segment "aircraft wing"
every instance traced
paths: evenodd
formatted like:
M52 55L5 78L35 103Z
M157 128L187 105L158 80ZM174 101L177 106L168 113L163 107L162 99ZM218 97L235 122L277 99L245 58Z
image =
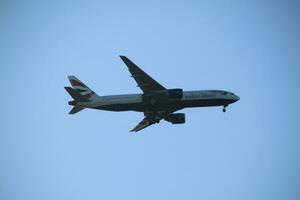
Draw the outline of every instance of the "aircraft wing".
M151 93L155 91L164 90L166 90L166 88L164 87L152 78L135 64L125 56L120 56L120 57L124 63L125 63L136 82L137 82L138 86L139 87L140 87L145 94L147 93Z
M131 132L137 132L151 125L152 125L147 117L145 117L135 128L130 131Z
M137 132L147 127L156 123L158 123L167 116L171 113L173 113L173 111L171 111L169 112L154 113L152 112L144 112L145 117L144 118L135 128L130 131L131 132Z

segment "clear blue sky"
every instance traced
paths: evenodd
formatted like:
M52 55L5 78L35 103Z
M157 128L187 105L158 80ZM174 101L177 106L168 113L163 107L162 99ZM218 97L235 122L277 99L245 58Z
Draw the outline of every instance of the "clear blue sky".
M300 127L299 123L300 81L300 1L158 1L0 1L0 81L2 88L0 122L0 200L47 200L84 199L163 200L167 199L246 200L300 200ZM148 128L136 135L128 132L142 119L142 114L133 112L115 113L87 109L73 117L67 114L71 108L66 104L70 98L62 87L69 85L66 75L75 74L100 95L140 92L118 55L126 55L162 84L168 88L201 89L222 89L232 91L241 97L240 101L230 106L226 114L222 113L222 107L212 108L186 109L187 124L175 126L165 122Z

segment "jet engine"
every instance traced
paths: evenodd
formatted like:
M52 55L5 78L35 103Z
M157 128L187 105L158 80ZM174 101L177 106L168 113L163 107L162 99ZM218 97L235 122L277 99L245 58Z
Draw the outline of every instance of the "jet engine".
M184 124L185 122L185 114L183 113L177 113L175 114L170 114L167 118L166 116L165 120L172 123L173 124Z
M168 98L175 99L182 99L183 95L183 90L181 89L169 89L168 91L167 89L167 94Z

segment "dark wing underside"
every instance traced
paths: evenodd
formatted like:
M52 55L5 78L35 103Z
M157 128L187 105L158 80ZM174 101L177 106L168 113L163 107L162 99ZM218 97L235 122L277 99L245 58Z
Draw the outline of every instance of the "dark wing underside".
M156 81L146 73L130 60L125 56L120 56L120 57L124 63L125 63L128 68L130 73L137 83L139 88L140 87L144 94L150 94L158 91L167 90L166 88ZM135 128L130 131L133 132L137 132L153 124L159 122L162 118L163 120L163 115L155 113L144 113L145 117L144 118Z
M137 132L151 125L152 125L147 117L145 117L135 128L130 131L133 132Z
M144 118L135 128L130 131L132 132L137 132L147 127L160 122L160 120L164 119L172 113L173 113L172 111L170 112L159 112L161 113L153 112L144 112L145 117Z
M164 87L152 78L135 64L125 56L120 56L120 57L124 63L125 63L129 70L132 76L135 80L140 88L141 88L144 94L155 92L155 91L166 90L166 88Z

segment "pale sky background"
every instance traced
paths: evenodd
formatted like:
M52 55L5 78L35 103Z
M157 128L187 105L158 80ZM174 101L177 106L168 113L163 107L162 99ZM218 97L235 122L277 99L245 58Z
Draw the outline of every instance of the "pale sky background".
M300 68L300 1L293 0L255 1L156 1L0 1L0 81L2 88L1 94L0 135L0 200L63 200L67 199L112 200L167 200L198 199L213 200L300 200L300 104ZM240 101L229 106L225 115L221 107L190 109L183 110L187 118L187 124L174 126L166 122L148 128L138 134L128 133L143 117L142 113L127 112L117 113L94 110L85 110L73 116L67 114L71 108L67 103L71 99L62 87L69 85L67 75L74 74L100 95L135 93L141 92L118 55L126 55L164 86L170 88L182 88L186 90L207 89L220 89L232 91L241 97Z

